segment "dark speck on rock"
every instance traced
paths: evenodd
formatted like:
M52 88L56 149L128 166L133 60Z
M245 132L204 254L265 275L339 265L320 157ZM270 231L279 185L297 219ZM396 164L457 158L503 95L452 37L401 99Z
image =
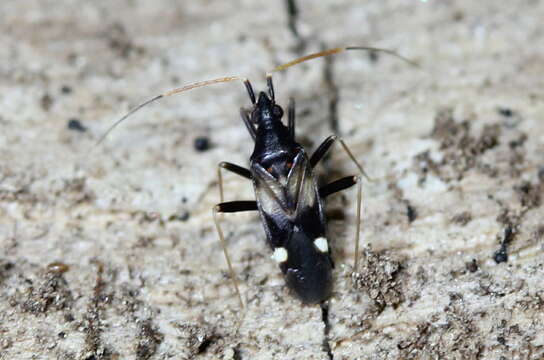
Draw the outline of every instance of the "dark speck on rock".
M494 261L498 264L503 262L507 262L508 260L508 255L505 247L501 247L500 249L495 252L493 257Z
M41 97L41 106L44 111L48 111L51 107L54 101L51 95L47 93Z
M514 238L516 233L516 228L511 224L507 224L503 231L502 239L500 248L494 253L493 258L497 264L508 261L508 257L507 248Z
M194 143L194 149L197 151L202 152L206 151L210 149L210 143L209 138L204 136L200 136L200 137L195 138Z
M72 92L72 88L71 87L67 85L63 85L61 88L61 93L64 94L70 94Z
M538 171L538 177L541 182L544 182L544 167L541 167Z
M472 261L468 262L466 265L467 270L472 273L476 272L477 271L479 267L478 268L478 263L476 259L472 259Z
M67 126L68 129L71 130L83 132L84 132L88 129L85 126L84 127L80 121L80 120L73 118L68 121Z
M466 211L454 215L451 219L451 222L455 223L459 225L464 226L469 223L472 219L472 215L470 212Z
M175 215L171 217L171 220L176 220L184 222L188 220L190 217L190 213L186 211L184 211L179 214L180 215Z
M411 205L412 204L408 204L406 205L407 211L407 216L410 223L411 223L417 218L418 214L416 208Z
M505 117L509 117L513 116L514 113L513 112L510 108L504 107L499 107L498 109L498 113L503 116Z
M376 63L379 59L379 56L377 52L375 51L370 51L369 54L369 58L372 63Z

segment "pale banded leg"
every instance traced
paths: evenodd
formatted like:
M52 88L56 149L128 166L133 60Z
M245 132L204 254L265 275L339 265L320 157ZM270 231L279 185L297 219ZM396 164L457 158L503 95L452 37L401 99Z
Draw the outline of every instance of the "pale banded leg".
M356 184L358 185L356 211L356 226L355 243L354 266L354 271L357 271L359 258L359 249L360 237L362 205L362 185L361 178L357 176L349 176L333 182L320 188L319 192L322 198L350 187ZM357 167L361 175L370 181L372 181L355 158L353 154L343 140L339 138L335 135L331 135L321 143L310 159L310 163L312 167L315 167L328 151L336 140L339 140L342 147L353 162Z
M337 139L346 153L359 170L360 174L370 181L375 181L366 174L363 168L356 159L353 154L344 141L336 135L331 135L322 142L312 155L310 159L311 166L314 167L325 155Z
M290 136L294 141L295 139L295 100L292 98L289 99L288 110L288 128Z
M224 169L232 172L238 175L251 180L251 174L249 170L235 164L227 162L222 162L218 164L217 172L218 180L218 184L220 196L220 203L224 202L223 179L221 169Z
M216 213L227 213L247 211L252 211L257 210L257 205L256 201L233 201L231 202L226 202L218 204L213 207L213 217L216 228L223 250L233 284L238 298L241 306L243 309L244 305L241 294L239 290L238 282L229 256L225 238Z

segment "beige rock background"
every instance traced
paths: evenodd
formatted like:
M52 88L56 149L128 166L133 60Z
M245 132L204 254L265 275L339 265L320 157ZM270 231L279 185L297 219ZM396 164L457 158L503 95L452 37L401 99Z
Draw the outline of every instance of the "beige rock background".
M298 16L289 15L284 1L43 1L2 1L0 9L0 359L544 359L544 227L541 200L544 178L543 18L544 4L540 1L327 1L298 4ZM114 131L99 148L92 145L115 119L147 97L189 82L233 74L248 76L258 90L264 87L263 73L276 65L322 48L343 45L371 45L394 49L420 63L420 70L388 56L353 52L307 63L275 75L276 92L282 105L292 96L297 99L298 138L312 150L332 131L342 135L376 181L365 185L363 241L365 247L359 272L352 275L354 190L347 191L328 202L336 267L334 294L325 313L317 306L304 306L289 294L267 247L256 213L225 216L222 221L247 307L241 311L229 281L225 261L214 231L210 209L218 200L215 166L223 160L245 165L253 145L238 116L238 108L249 104L242 86L235 83L208 87L150 106ZM320 173L330 180L355 171L342 151L336 151ZM246 180L226 175L227 199L252 199L251 186ZM198 136L210 137L211 149L199 153L192 145ZM502 242L509 261L495 262Z

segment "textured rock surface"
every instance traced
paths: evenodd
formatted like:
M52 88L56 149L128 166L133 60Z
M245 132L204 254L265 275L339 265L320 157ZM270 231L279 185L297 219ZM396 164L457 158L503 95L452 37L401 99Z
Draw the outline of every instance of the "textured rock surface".
M289 17L284 1L162 1L62 1L4 1L0 3L0 246L0 359L209 359L540 359L544 357L544 230L542 196L544 177L544 122L542 31L543 2L430 1L322 2L299 9L298 17ZM365 185L363 241L365 248L358 273L352 274L354 190L333 198L328 205L336 265L334 294L326 310L301 304L289 295L270 255L256 213L222 217L231 253L248 306L241 312L229 282L224 259L214 231L210 209L218 200L215 167L221 159L245 165L252 144L238 116L238 106L249 104L242 86L234 83L200 89L147 108L119 128L98 148L92 146L114 119L150 95L190 82L234 73L250 77L256 88L264 87L263 73L277 64L321 48L356 44L393 48L420 63L420 70L387 56L352 53L304 64L274 77L280 103L296 97L299 139L312 148L333 131L342 135L376 181ZM337 150L322 172L331 179L355 172L347 157ZM227 199L252 199L251 187L245 180L226 175ZM197 137L209 137L209 147L196 146Z

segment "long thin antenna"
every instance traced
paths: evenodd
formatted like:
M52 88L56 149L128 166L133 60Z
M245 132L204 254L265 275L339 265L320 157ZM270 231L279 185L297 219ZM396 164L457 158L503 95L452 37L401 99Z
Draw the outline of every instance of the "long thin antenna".
M389 54L394 56L416 67L419 67L418 63L403 56L392 50L388 49L379 48L362 46L349 46L347 47L342 47L334 48L322 51L304 56L278 66L268 72L270 73L280 71L303 62L316 58L323 57L339 53L350 50L361 50L375 52L381 52Z
M149 99L132 109L126 114L114 123L108 129L99 139L96 143L95 147L101 144L110 133L121 123L136 112L148 105L162 98L170 96L201 87L218 83L222 83L240 80L244 82L248 81L244 78L237 76L230 76L228 77L224 77L203 81L192 83L179 88L173 89Z

